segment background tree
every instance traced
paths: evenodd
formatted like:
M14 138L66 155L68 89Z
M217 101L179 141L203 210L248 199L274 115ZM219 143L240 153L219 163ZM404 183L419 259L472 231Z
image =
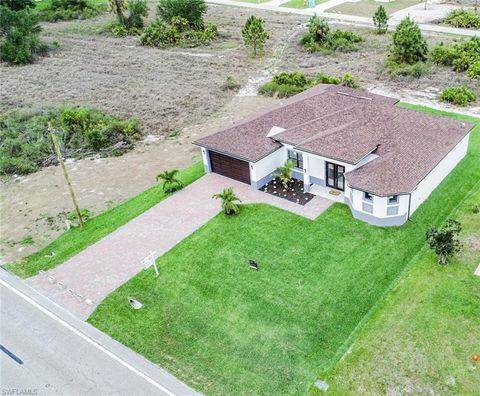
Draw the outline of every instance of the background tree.
M242 34L244 42L247 47L252 47L254 56L256 56L258 52L263 50L265 45L266 41L269 37L268 33L265 30L263 24L264 24L264 20L253 15L251 15L247 20L245 24L242 29Z
M0 0L0 6L4 6L10 9L10 10L17 11L23 10L27 8L32 7L32 9L35 5L35 4L33 0Z
M203 17L207 10L207 6L204 0L160 0L157 9L157 14L165 23L170 23L174 17L179 17L187 20L191 28L198 29L203 29L204 25Z
M461 250L461 244L458 238L458 236L461 230L461 223L451 219L446 222L444 227L440 229L435 228L431 228L427 231L426 236L427 242L432 250L434 250L437 255L439 263L443 265L447 264L450 257Z
M378 34L383 34L387 32L388 26L388 20L389 18L383 5L380 5L375 12L373 16L373 21L374 25L377 29Z
M178 190L182 188L183 187L183 183L177 178L178 170L173 170L169 171L167 170L157 175L156 178L157 181L163 181L162 187L164 191L170 193Z
M222 200L221 206L223 210L226 215L233 215L238 213L240 209L237 203L242 201L235 194L232 187L228 187L222 191L222 193L215 194L211 197L213 198Z
M420 29L416 23L409 17L407 17L400 22L393 35L393 41L390 50L391 58L398 63L402 63L413 64L427 59L428 49L426 41L423 37Z
M48 46L40 40L39 35L41 31L37 14L28 8L19 11L15 11L4 6L0 6L0 60L16 65L25 64L33 62L36 55L41 55L47 51Z
M330 27L328 23L325 19L319 17L315 14L310 18L309 25L309 32L314 41L318 43L322 43L326 41L330 32Z

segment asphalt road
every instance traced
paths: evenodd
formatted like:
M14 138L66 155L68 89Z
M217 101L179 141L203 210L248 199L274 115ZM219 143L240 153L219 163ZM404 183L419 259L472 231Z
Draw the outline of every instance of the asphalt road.
M114 353L93 341L61 319L38 306L36 302L25 298L1 283L0 288L1 315L0 336L0 382L2 395L49 395L53 394L68 395L167 395L193 394L181 383L175 392L159 384L158 379L153 380L134 367ZM90 326L82 321L81 325ZM127 349L119 344L120 348ZM95 333L99 331L92 328ZM145 360L147 364L153 365Z

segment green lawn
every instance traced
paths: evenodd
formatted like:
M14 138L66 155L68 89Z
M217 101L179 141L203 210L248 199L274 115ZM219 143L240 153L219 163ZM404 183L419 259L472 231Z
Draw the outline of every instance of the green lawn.
M279 6L284 7L290 8L303 9L308 8L308 0L290 0L290 1L283 3ZM316 0L316 5L320 4L328 0Z
M395 12L414 5L418 4L422 2L422 0L396 0L388 3L380 2L373 0L361 0L357 2L346 2L339 5L326 10L325 12L332 13L337 13L344 14L361 16L366 17L372 17L379 5L383 5L388 15L390 15Z
M471 209L474 203L480 204L480 188L475 193L464 203L455 217L462 223L463 229L461 236L464 243L463 251L445 267L438 265L432 252L425 251L411 269L381 305L361 332L350 352L333 371L320 376L329 383L331 395L391 394L480 395L480 369L470 370L471 355L480 353L480 278L472 274L480 262L480 214L474 214Z
M89 220L83 229L77 228L72 229L66 232L53 242L36 253L27 257L21 262L17 264L6 264L6 269L22 277L29 277L37 274L39 270L46 270L55 267L115 230L144 212L170 195L165 193L158 184L137 196ZM194 165L180 172L179 177L186 185L198 179L204 174L203 163L199 162ZM50 257L45 256L50 255L52 251L57 255Z
M350 346L364 323L401 275L417 261L425 245L425 231L428 226L441 224L456 210L466 196L477 188L480 171L480 123L473 134L468 155L417 211L405 226L393 228L373 227L352 218L346 205L335 204L314 221L265 205L244 206L239 216L232 218L219 215L157 260L161 274L157 279L151 271L141 273L107 297L90 317L89 322L116 339L164 367L202 392L209 394L293 394L306 393L318 375L333 367ZM128 295L137 298L145 305L142 310L132 311L127 304ZM257 259L260 269L257 273L247 268L247 259ZM451 115L456 118L479 122L473 118Z

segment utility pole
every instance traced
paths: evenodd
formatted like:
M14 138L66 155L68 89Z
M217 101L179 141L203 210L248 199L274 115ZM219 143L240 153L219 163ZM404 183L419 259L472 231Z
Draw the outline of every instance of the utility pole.
M75 209L79 222L80 227L84 227L84 224L78 204L76 198L75 193L71 184L70 178L64 163L61 153L60 148L57 137L54 132L50 124L49 125L49 130L53 143L59 163L62 168L63 172L68 188Z

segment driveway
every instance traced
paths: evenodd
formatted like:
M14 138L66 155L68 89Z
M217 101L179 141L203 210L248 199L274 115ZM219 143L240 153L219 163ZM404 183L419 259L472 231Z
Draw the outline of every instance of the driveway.
M213 173L208 174L155 206L57 267L27 280L29 284L81 318L86 319L100 302L111 292L130 279L143 269L141 262L151 251L155 251L157 256L162 255L220 212L220 201L212 199L212 194L219 192L224 188L231 186L244 203L266 203L311 219L315 218L333 203L328 200L317 196L303 206L288 201L253 189L248 185Z

